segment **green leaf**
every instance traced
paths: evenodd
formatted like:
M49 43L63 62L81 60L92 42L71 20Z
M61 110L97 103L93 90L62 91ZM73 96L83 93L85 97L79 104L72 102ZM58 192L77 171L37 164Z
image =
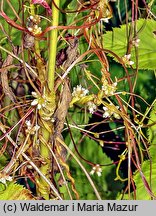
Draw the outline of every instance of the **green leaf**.
M156 60L155 62L156 56L156 38L154 34L153 33L156 29L156 21L148 19L147 20L141 19L136 21L137 28L138 32L137 35L140 40L138 48L138 55L137 53L138 61L138 68L141 69L147 69L151 70L156 69ZM127 47L127 37L128 39L127 31L127 27L130 27L130 23L129 25L122 25L121 28L113 28L113 31L107 31L103 36L103 47L110 50L116 54L120 57L122 57L126 55ZM134 45L131 50L131 59L134 63L133 68L136 68L136 53ZM116 57L113 59L117 61ZM114 57L113 55L109 54L109 55Z
M111 165L112 163L111 159L103 152L101 146L95 141L87 137L85 137L81 144L77 147L80 154L83 158L95 164L101 164L105 165L100 167L102 168L102 173L100 177L95 173L91 176L92 179L95 185L103 200L110 199L116 199L116 197L118 193L123 187L123 186L122 182L118 181L114 181L116 175L115 171L116 167L115 165ZM77 163L73 160L70 161L71 173L72 171L72 176L75 180L75 182L76 188L80 195L80 199L97 199L97 198L83 171L78 167ZM92 166L91 166L81 159L80 159L83 164L88 172L88 173L92 170Z
M34 198L29 190L24 188L23 186L12 182L6 185L6 189L4 184L0 183L0 200L35 200L35 198Z
M4 167L8 162L9 156L8 155L4 153L3 155L0 155L0 169L1 171L3 167L4 169ZM0 146L1 146L1 145L0 144Z
M142 166L142 170L145 177L154 195L155 194L156 196L156 186L155 182L156 176L156 162L155 160L152 164L152 166L150 166L150 161L148 160L146 161L144 161ZM150 200L151 198L151 197L147 191L146 192L145 186L142 181L142 179L139 172L137 172L134 176L134 180L136 187L136 196L137 200ZM150 180L151 177L151 182Z
M150 119L149 117L148 125L152 125L148 127L148 132L147 130L148 136L148 140L150 144L156 144L156 103L155 103L150 113Z
M142 171L154 195L155 194L156 196L156 186L155 182L156 174L156 156L155 158L156 150L156 145L151 145L149 148L149 150L150 160L144 161L142 167ZM136 186L136 191L137 199L146 200L152 199L148 193L145 188L144 184L138 171L137 171L135 175L134 174L134 179Z
M156 152L156 145L152 145L149 147L149 151L150 157L152 161L152 162L156 162L156 156L155 158Z
M155 194L156 196L156 181L155 183L156 175L156 159L155 155L156 151L156 145L151 145L149 148L149 150L150 160L147 160L143 162L142 167L142 171L154 195ZM143 182L139 172L137 171L134 175L134 180L136 187L136 198L139 200L150 200L151 198L151 197L147 191L146 192L145 186ZM153 111L152 109L151 114Z

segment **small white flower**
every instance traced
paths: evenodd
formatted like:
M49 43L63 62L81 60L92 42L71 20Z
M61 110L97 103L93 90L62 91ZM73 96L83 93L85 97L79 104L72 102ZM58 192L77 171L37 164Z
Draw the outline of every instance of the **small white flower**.
M129 65L133 65L135 63L133 61L129 61Z
M51 118L51 122L54 123L56 119L55 118Z
M115 87L117 86L117 82L115 82L111 85Z
M28 18L31 20L35 19L34 18L32 15Z
M102 168L100 172L100 170L96 172L99 177L103 174L101 174L102 172Z
M97 165L93 166L92 170L90 171L90 175L93 175L95 173L100 177L102 174L102 170L99 164L95 164Z
M2 177L1 179L0 177L0 182L6 185L6 179Z
M123 62L128 65L133 65L134 63L134 62L130 60L131 56L131 54L127 54L129 55L124 55L124 57L122 57Z
M136 47L140 46L139 45L140 39L136 38L138 39L134 39L132 42L132 44Z
M26 132L30 133L29 132L31 131L32 127L31 121L30 120L26 120L25 123L27 126Z
M103 115L103 118L106 118L111 117L112 113L110 110L109 111L107 107L103 107L104 111L105 111Z
M121 118L119 114L111 110L106 107L103 107L104 112L105 111L103 115L103 118L109 118L113 115L114 118L119 119ZM119 109L119 106L116 106L116 109ZM111 104L110 103L110 105L111 105Z
M102 91L104 91L105 95L110 96L114 95L115 92L117 88L117 81L111 84L110 85L106 79L104 81L103 79Z
M90 101L87 103L87 104L89 112L92 114L97 110L97 108L96 104Z
M31 121L30 120L26 120L25 123L27 125L27 129L28 131L31 130L32 126Z
M31 125L31 121L30 120L26 120L25 122L28 128L29 128L33 125Z
M43 96L43 97L39 95L38 96L36 92L32 92L32 94L35 98L31 103L32 106L36 106L37 104L37 109L41 109L41 108L46 106L47 101L44 95Z
M37 124L29 131L31 135L34 135L40 128L41 127Z
M34 34L34 35L42 33L42 31L41 27L38 27L38 25L34 25L33 27L28 27L28 30Z
M8 181L12 181L13 180L11 176L6 176L6 180Z
M34 132L37 132L40 128L40 127L37 123L33 128L30 120L26 120L25 122L27 126L27 128L26 132L30 133L32 135L36 133Z
M6 181L12 181L13 180L11 176L6 176L8 175L5 176L1 178L0 177L0 182L6 185Z
M101 18L100 20L106 22L104 23L109 23L109 18Z
M37 108L38 110L41 109L42 105L41 107L41 104L38 103Z
M38 99L34 99L31 103L32 106L36 106L38 103Z
M125 55L124 58L127 58L125 59L130 60L131 56L131 54L127 54L129 55Z
M74 87L73 90L72 96L75 97L77 97L81 98L85 96L89 93L88 89L83 88L81 85L77 85L77 87Z
M104 112L105 111L103 115L103 119L104 118L112 117L110 116L114 113L106 107L103 107Z
M42 32L42 28L40 27L38 27L38 31L41 33Z
M35 92L31 92L32 96L36 98L38 97L37 93Z
M93 175L95 172L94 166L90 172L90 175Z
M33 28L29 27L28 28L28 29L31 33L33 30Z
M38 29L39 28L38 25L34 25L34 29Z
M36 131L38 131L40 128L41 127L37 124L32 128Z

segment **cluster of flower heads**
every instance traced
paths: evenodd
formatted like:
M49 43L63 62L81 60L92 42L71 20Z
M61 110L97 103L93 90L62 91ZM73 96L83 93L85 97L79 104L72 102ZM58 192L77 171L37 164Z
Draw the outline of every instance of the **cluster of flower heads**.
M41 110L39 109L46 107L47 101L45 95L41 96L36 93L37 92L32 92L32 96L35 98L31 103L32 106L37 106L37 109Z
M11 176L7 175L2 175L0 178L0 182L5 185L6 185L6 181L12 181L13 180Z
M38 26L40 22L40 17L38 15L32 16L32 15L28 17L27 20L27 28L29 31L30 32L34 35L42 33L42 31L41 27Z
M54 113L56 107L55 106L55 95L53 91L49 93L47 93L45 87L43 90L43 95L39 94L35 93L37 92L32 92L32 96L35 98L31 103L32 106L36 106L37 110L39 110L38 112L42 119L44 119L46 121L52 120L53 121L52 117Z
M85 88L80 85L77 85L77 86L73 88L73 91L72 96L80 100L81 99L87 95L89 94L89 90ZM88 101L86 104L88 109L91 114L93 114L97 109L97 108L96 104L92 101Z
M141 39L137 38L133 40L132 41L132 45L136 47L140 46L139 45L140 40Z
M75 97L79 98L79 99L85 96L89 93L89 90L84 88L80 85L77 85L77 87L74 87L73 90L72 96Z
M103 83L102 88L102 90L106 96L110 96L114 95L115 91L116 93L117 85L117 81L111 84L108 83L107 79L104 79L102 83Z
M87 104L88 109L91 114L92 114L97 110L97 106L93 101L89 101Z
M106 97L111 96L116 92L117 86L117 81L111 84L108 83L107 79L103 79L102 91ZM88 89L86 89L80 85L77 85L77 86L73 88L73 92L72 95L76 102L87 96L89 93ZM120 119L120 115L115 111L119 109L119 108L117 105L116 108L113 104L109 104L110 109L107 107L103 107L104 112L105 111L103 115L104 118L110 118L112 116L117 119ZM98 107L96 103L94 102L94 98L92 98L92 99L88 101L86 100L85 104L87 105L88 110L92 115L98 108Z
M119 114L115 111L113 109L109 109L108 107L103 106L104 114L103 113L103 118L110 118L112 116L117 119L120 119L121 118ZM115 108L117 111L119 108L119 106L115 106ZM110 106L114 106L113 104L110 104Z
M40 126L38 125L36 125L33 127L30 120L26 120L25 123L27 127L26 132L27 132L33 135L33 133L34 135L36 131L37 132L40 128Z
M133 65L134 63L134 62L130 60L131 56L131 54L127 54L129 55L124 55L122 58L123 61L125 65Z
M93 175L95 173L100 177L102 174L102 169L99 164L95 164L97 165L93 166L92 170L90 171L90 175Z

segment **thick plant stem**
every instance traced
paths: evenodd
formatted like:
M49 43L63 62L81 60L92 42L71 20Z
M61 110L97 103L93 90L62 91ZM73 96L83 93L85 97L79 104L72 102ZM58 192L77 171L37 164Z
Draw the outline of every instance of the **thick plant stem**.
M49 157L50 159L50 153L47 145L45 144L49 142L50 133L43 127L41 130L44 141L45 142L41 141L40 142L40 155L42 158L44 162L43 163L40 168L41 173L49 180L49 174L51 166L50 167L50 162ZM49 200L50 188L50 187L45 180L41 177L40 176L38 183L38 195L42 197L46 200Z
M41 83L41 88L43 91L43 87L45 86L45 66L42 61L41 59L40 48L39 40L35 38L34 45L35 50L36 66L38 70L38 73L39 79ZM35 6L32 4L30 4L30 7L31 15L33 15L34 17L35 13Z
M49 177L50 163L49 158L50 158L49 154L49 150L46 144L47 143L49 142L49 133L44 127L43 122L39 122L39 126L41 127L40 132L42 135L42 140L40 140L40 155L43 161L44 161L40 168L40 171L49 182ZM34 45L36 56L36 62L37 60L36 66L38 70L38 73L39 79L41 83L41 91L43 91L43 90L45 83L45 69L43 64L41 60L40 49L39 45L39 41L35 39L35 43ZM37 190L38 196L40 196L47 200L49 199L50 190L50 186L45 181L42 176L38 179L35 180L38 182L37 186ZM30 1L31 15L35 16L35 7ZM44 92L40 92L42 93Z
M47 73L48 80L48 84L50 91L53 91L54 85L55 66L56 60L57 43L58 30L56 29L55 29L51 31L49 37L49 54L48 71L48 75ZM51 21L52 26L58 26L59 18L59 10L55 7L53 3L52 4L52 23ZM60 0L55 0L55 4L59 7Z
M50 103L51 103L54 108L55 106L55 99L54 86L55 66L56 61L57 45L57 40L58 30L56 29L52 31L51 30L49 37L49 58L48 62L47 79L47 84L48 88L45 88L45 94L51 96L50 97L51 99ZM49 174L51 169L50 152L48 148L48 145L50 141L50 138L53 132L53 126L51 122L44 122L44 120L42 120L43 125L41 125L42 129L41 127L42 140L40 140L40 154L41 158L43 158L44 163L41 165L40 170L44 176L48 179L50 178ZM49 199L50 189L49 185L46 183L42 177L40 177L38 187L38 194L45 199ZM54 26L58 26L59 20L59 12L57 8L52 4L52 20L51 24ZM59 6L59 2L58 0L54 2ZM47 130L47 127L44 126L47 125L50 130ZM49 95L54 95L52 96Z

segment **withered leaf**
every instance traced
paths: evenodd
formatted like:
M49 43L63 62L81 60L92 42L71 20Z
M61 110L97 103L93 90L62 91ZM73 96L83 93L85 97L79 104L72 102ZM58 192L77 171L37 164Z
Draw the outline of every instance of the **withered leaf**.
M66 152L66 150L59 142L58 143L56 138L59 137L62 141L63 139L62 134L61 134L64 127L65 119L67 115L68 110L71 99L71 93L69 85L69 80L66 78L64 81L64 82L61 94L60 93L60 98L59 102L58 107L55 112L54 116L55 122L54 126L55 130L53 138L54 142L55 150L56 150L55 154L58 159L58 161L61 156L61 160L66 161L67 150ZM56 173L58 170L58 168L54 160L53 161L53 169Z

